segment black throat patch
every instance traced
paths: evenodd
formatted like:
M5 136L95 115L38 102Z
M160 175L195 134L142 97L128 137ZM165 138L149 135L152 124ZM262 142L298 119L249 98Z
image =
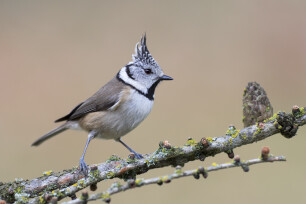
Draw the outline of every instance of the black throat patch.
M156 81L153 85L149 88L147 93L145 93L138 89L132 85L126 82L121 78L120 77L119 72L120 74L120 70L116 76L116 77L120 82L124 83L124 84L129 86L135 90L139 93L147 98L152 101L154 100L154 96L155 90L157 86L161 80ZM127 71L127 75L130 77L128 73L128 71ZM128 66L127 68L126 70L128 70Z

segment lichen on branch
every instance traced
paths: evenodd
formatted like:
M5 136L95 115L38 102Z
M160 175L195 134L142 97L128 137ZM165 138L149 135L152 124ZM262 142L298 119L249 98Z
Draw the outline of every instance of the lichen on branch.
M107 203L109 203L111 199L111 195L115 194L132 189L137 188L148 185L155 184L162 185L163 183L167 184L176 179L193 176L195 179L199 179L200 177L207 178L209 172L231 168L241 167L245 173L249 171L249 166L256 164L268 162L286 161L285 157L281 156L276 157L269 154L269 148L265 147L262 150L261 158L253 159L242 162L237 154L235 159L230 162L222 164L218 164L214 163L210 166L206 168L200 166L199 168L191 170L183 171L181 166L177 166L173 174L147 179L130 179L124 184L117 182L113 183L107 191L95 194L89 196L87 191L83 191L81 197L77 199L66 202L63 204L81 204L85 202L98 200L102 200Z
M173 146L168 141L161 142L157 150L153 153L149 154L145 154L143 159L137 160L132 157L127 159L122 159L116 156L112 156L109 160L104 163L90 166L89 176L85 178L83 174L74 168L57 173L51 172L47 175L31 180L22 180L6 183L0 185L0 199L5 200L8 202L22 201L31 203L46 202L46 195L52 196L60 200L66 197L75 195L75 193L91 185L107 179L117 178L128 179L135 178L136 175L142 174L151 169L159 168L167 166L182 166L189 161L198 160L204 160L206 157L215 155L224 152L233 154L232 150L237 147L255 142L280 133L289 138L294 136L299 126L306 124L306 112L304 108L298 108L294 107L292 113L279 112L272 117L262 122L252 126L247 127L241 130L236 129L232 124L223 136L219 137L211 137L203 138L198 142L191 138L188 139L185 145L181 147Z

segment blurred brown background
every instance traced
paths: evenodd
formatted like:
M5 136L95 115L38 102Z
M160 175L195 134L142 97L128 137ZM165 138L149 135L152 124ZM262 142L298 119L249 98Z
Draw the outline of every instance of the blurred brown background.
M305 83L306 65L306 1L298 1L157 1L25 1L1 0L0 5L0 143L0 181L11 181L15 178L34 178L40 176L44 170L59 171L77 165L87 138L86 132L68 131L36 148L29 146L33 141L56 126L53 121L69 112L74 106L91 95L115 75L120 68L130 61L136 43L144 32L147 32L149 50L167 74L173 77L174 81L162 83L157 89L154 108L149 117L123 140L140 153L148 153L157 150L159 141L167 140L174 145L184 145L188 136L198 140L202 137L223 136L229 124L235 124L238 129L242 128L242 92L248 81L257 81L265 88L275 111L289 111L293 105L306 106ZM113 203L229 203L289 203L302 203L306 198L306 166L305 161L306 127L302 127L295 138L289 140L277 135L263 141L235 149L235 153L245 159L258 158L262 146L269 146L274 155L285 155L289 161L285 163L264 164L252 166L249 173L245 173L239 168L211 173L206 181L184 178L160 187L154 185L112 196ZM85 160L90 164L103 162L113 154L126 158L128 154L126 149L114 141L96 140L90 144ZM220 154L213 158L208 158L204 163L197 161L187 164L184 169L196 168L200 165L208 166L213 162L229 162L226 154ZM147 178L172 173L174 169L170 167L152 171L138 178ZM114 180L100 184L98 190L106 190Z

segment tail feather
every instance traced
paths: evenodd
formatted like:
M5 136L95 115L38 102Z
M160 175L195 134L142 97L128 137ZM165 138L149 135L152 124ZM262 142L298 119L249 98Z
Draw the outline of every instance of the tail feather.
M68 127L67 123L64 124L54 129L41 137L35 141L32 145L33 146L37 146L44 142L45 141L62 132L68 129Z

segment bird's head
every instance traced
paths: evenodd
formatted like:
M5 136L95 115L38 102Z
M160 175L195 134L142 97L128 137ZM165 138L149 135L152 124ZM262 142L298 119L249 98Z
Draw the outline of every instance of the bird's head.
M148 91L154 91L159 82L165 80L172 80L172 78L164 74L161 68L152 56L149 51L146 44L146 35L145 35L141 38L140 42L137 43L135 47L135 54L132 55L133 61L128 64L125 66L126 72L129 78L135 81L143 86L143 87L139 89L142 89L145 87ZM138 88L140 87L135 87Z

